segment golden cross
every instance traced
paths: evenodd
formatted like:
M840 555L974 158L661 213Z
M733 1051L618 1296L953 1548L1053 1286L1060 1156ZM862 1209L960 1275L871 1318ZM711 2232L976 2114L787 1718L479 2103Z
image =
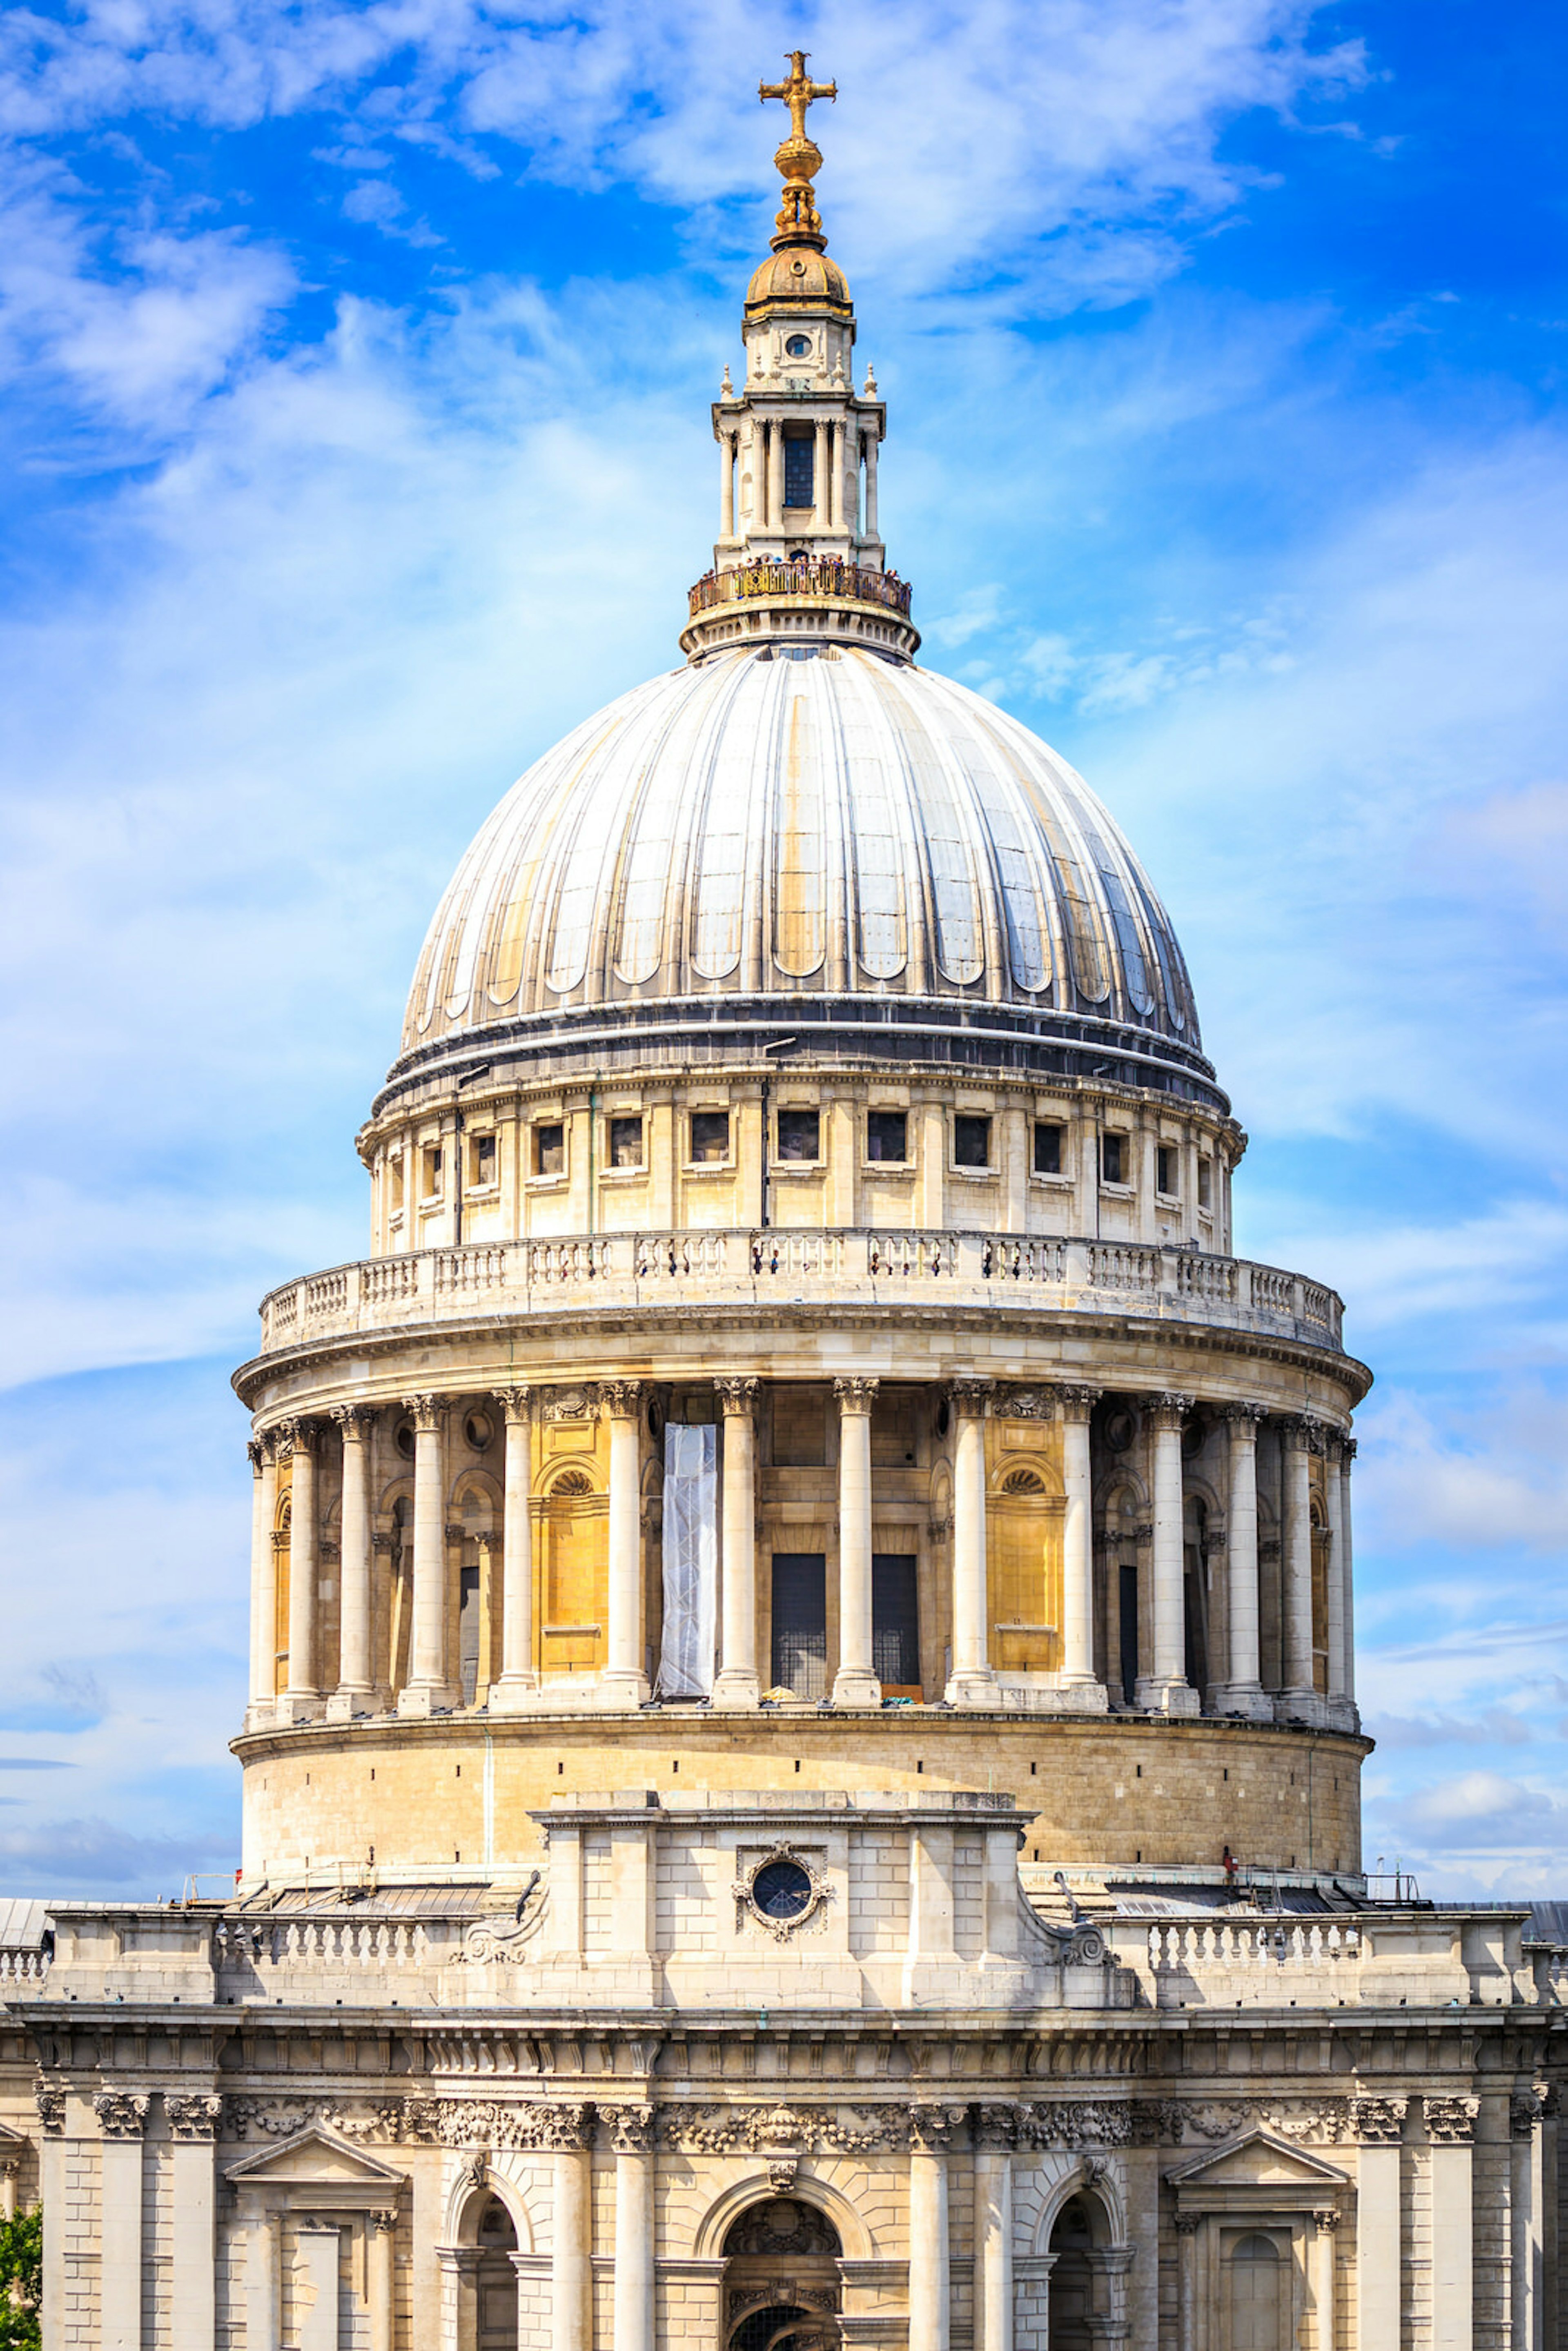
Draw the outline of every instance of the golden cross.
M805 69L808 52L789 53L792 69L789 80L772 85L759 84L759 99L763 103L774 99L781 100L789 107L793 139L805 141L807 108L814 100L824 99L836 101L836 83L816 84L808 78Z

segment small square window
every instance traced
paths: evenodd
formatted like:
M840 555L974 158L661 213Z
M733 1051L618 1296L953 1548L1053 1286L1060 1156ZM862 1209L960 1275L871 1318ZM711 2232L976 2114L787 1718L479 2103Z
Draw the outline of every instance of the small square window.
M476 1186L491 1186L496 1181L497 1165L496 1137L493 1133L477 1134L473 1139L472 1180Z
M1179 1191L1179 1155L1176 1147L1161 1145L1156 1147L1156 1188L1159 1194L1168 1196L1176 1196Z
M778 1156L780 1161L816 1162L820 1159L820 1115L817 1111L805 1109L781 1109L778 1115Z
M693 1165L724 1164L729 1157L729 1116L727 1113L693 1113L690 1117L690 1160Z
M907 1116L904 1112L871 1111L867 1118L867 1160L875 1163L907 1164Z
M534 1129L534 1174L539 1176L557 1176L566 1173L565 1127L560 1122L537 1124Z
M1127 1138L1119 1133L1105 1133L1102 1138L1102 1179L1108 1184L1121 1185L1127 1180Z
M1033 1130L1033 1172L1038 1175L1059 1176L1062 1171L1064 1130L1059 1123L1036 1122Z
M979 1116L956 1115L954 1123L954 1157L956 1166L970 1168L986 1168L989 1166L990 1119Z
M423 1196L427 1198L439 1196L442 1189L443 1155L440 1146L426 1146L423 1153Z
M1199 1208L1208 1209L1211 1206L1212 1189L1212 1161L1206 1156L1198 1160L1197 1176L1197 1196Z
M609 1124L609 1161L612 1168L641 1168L643 1165L643 1120L641 1116L612 1116Z

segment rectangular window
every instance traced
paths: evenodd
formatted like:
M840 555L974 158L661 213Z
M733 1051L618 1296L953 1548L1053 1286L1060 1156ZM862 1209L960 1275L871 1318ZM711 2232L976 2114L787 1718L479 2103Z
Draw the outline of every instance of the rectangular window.
M827 1635L825 1555L821 1554L773 1554L771 1565L771 1679L773 1686L788 1688L800 1697L815 1699L827 1696Z
M875 1163L907 1164L907 1116L904 1112L871 1111L867 1119L867 1160Z
M424 1146L423 1154L423 1196L427 1198L438 1196L442 1190L443 1154L440 1146Z
M690 1165L724 1164L729 1157L729 1115L726 1113L693 1113L690 1117Z
M1118 1133L1105 1133L1102 1139L1102 1179L1107 1184L1121 1185L1127 1181L1127 1137Z
M1207 1209L1211 1207L1212 1188L1212 1161L1207 1157L1201 1157L1198 1162L1197 1174L1197 1196L1199 1208Z
M641 1116L612 1116L609 1124L609 1162L612 1168L641 1168L643 1165L643 1120Z
M404 1204L404 1163L401 1155L390 1161L390 1187L392 1210L395 1213L402 1210Z
M990 1120L987 1117L956 1114L954 1123L954 1160L956 1166L969 1168L986 1168L989 1166Z
M1036 1121L1033 1130L1033 1172L1038 1175L1058 1176L1062 1172L1063 1144L1063 1128L1060 1123Z
M472 1141L471 1181L478 1187L494 1185L497 1173L497 1138L493 1133L476 1134Z
M873 1554L873 1671L883 1686L883 1695L921 1696L918 1632L916 1560L913 1555Z
M816 1110L798 1109L781 1109L778 1115L778 1155L779 1160L813 1163L820 1159L820 1114Z
M810 434L794 434L787 433L784 443L784 503L787 507L808 508L814 504L814 436Z
M534 1129L534 1174L539 1176L558 1176L565 1174L566 1151L564 1124L559 1122L537 1124Z
M1179 1155L1176 1147L1161 1145L1156 1147L1156 1188L1159 1194L1168 1196L1176 1196L1179 1190Z

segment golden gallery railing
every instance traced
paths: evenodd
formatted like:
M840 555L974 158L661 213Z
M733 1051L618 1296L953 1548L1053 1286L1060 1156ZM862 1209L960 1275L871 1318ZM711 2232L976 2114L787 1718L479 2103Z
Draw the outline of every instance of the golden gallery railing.
M693 1230L528 1238L390 1255L300 1278L270 1292L261 1308L263 1353L341 1334L505 1313L521 1315L722 1303L845 1305L935 1302L967 1308L1134 1315L1162 1322L1217 1326L1339 1350L1343 1306L1334 1291L1304 1277L1249 1261L1162 1246L1048 1237L1020 1238L968 1232L821 1228Z
M763 597L791 596L834 598L881 606L907 618L911 610L912 587L894 575L830 559L790 561L754 560L739 567L706 572L689 590L690 617L726 604Z

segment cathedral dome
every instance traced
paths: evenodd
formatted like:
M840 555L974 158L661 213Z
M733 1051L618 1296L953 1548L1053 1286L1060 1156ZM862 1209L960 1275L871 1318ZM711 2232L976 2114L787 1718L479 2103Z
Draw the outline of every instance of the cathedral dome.
M602 1055L619 1031L747 1029L771 1036L800 1023L820 1023L813 1045L868 1054L980 1061L1030 1056L1025 1066L1104 1071L1197 1098L1218 1102L1182 956L1168 918L1121 832L1077 774L1035 735L980 696L933 673L858 648L747 649L722 652L635 688L580 726L523 775L472 843L437 911L415 975L395 1077L484 1046L517 1050L590 1028Z

